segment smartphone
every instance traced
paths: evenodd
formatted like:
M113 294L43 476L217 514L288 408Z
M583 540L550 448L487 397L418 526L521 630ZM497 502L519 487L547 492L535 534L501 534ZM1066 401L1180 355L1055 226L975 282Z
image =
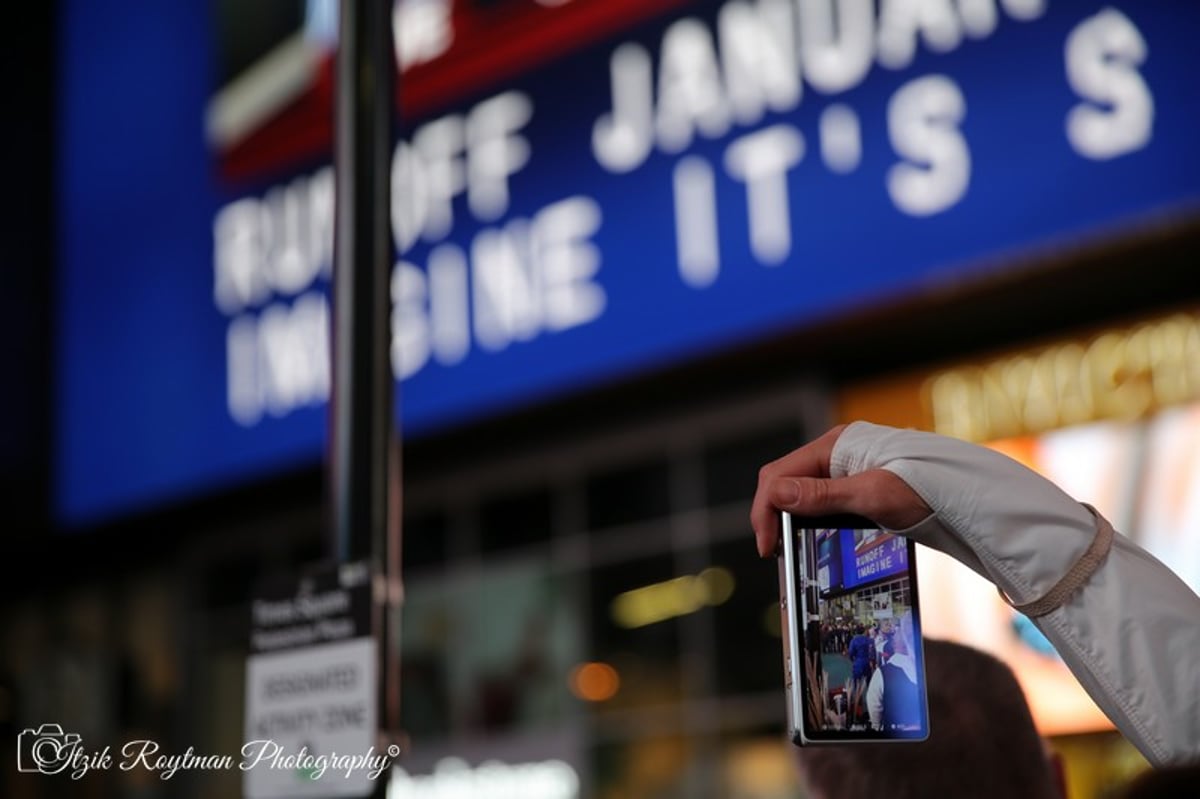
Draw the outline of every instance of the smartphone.
M797 745L858 742L919 741L929 737L928 709L916 574L915 544L911 540L885 532L868 519L851 516L800 518L784 512L781 519L781 540L778 560L787 719L790 738Z

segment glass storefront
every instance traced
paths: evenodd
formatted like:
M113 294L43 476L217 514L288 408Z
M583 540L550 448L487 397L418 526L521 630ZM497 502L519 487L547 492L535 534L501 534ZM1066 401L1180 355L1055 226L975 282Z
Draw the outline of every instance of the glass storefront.
M816 394L794 390L781 397L618 432L602 440L580 440L512 462L487 464L443 484L417 484L406 489L409 516L423 521L406 527L405 552L437 553L406 561L406 602L403 617L403 718L413 749L404 780L434 779L448 768L478 769L507 747L506 767L530 768L565 762L580 784L578 797L796 797L800 790L784 734L776 565L757 558L747 517L759 465L798 446L823 423Z

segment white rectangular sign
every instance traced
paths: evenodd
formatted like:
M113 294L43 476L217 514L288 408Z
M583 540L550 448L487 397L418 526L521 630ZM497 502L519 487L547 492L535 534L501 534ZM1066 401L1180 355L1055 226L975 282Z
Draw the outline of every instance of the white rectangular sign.
M293 799L297 797L365 796L371 792L374 780L382 777L390 763L389 753L376 751L377 731L376 687L377 671L377 644L368 636L330 643L250 656L247 669L243 792L248 799Z

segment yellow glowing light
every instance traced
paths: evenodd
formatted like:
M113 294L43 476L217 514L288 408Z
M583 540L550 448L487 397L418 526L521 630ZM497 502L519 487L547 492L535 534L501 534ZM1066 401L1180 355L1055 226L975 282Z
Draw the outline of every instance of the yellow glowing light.
M724 603L732 596L736 583L733 575L729 570L721 567L711 567L701 572L698 576L707 589L706 604L716 606Z
M995 359L945 370L932 375L923 386L923 400L936 432L979 442L1032 434L1091 421L1137 419L1159 408L1200 398L1200 369L1196 368L1200 344L1200 313L1186 312L1129 327L1109 329L1089 339L1067 339L1051 345L1012 353Z
M733 575L727 568L713 567L704 570L698 575L687 575L637 588L623 593L614 598L611 607L612 618L618 626L633 629L695 612L706 606L716 606L724 603L732 596L736 583Z
M763 619L763 629L770 636L778 638L782 636L782 621L780 607L777 603L772 603L765 608Z
M572 671L569 680L569 685L573 693L582 700L594 702L602 702L612 698L618 692L620 685L619 673L609 664L600 662L588 662L577 665Z

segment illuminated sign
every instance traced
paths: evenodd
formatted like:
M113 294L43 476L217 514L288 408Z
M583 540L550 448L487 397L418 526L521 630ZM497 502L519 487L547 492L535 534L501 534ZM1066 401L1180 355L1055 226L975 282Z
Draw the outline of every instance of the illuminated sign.
M427 742L405 754L402 761L392 768L387 791L389 799L449 798L476 799L519 797L534 799L578 799L590 777L583 748L584 737L580 728L568 725L536 730L510 729L505 735L450 742Z
M845 587L849 588L894 576L904 575L908 568L907 544L905 539L885 533L881 533L873 538L843 536L843 547L851 550L844 554L845 562L851 562L855 565L852 570L846 570Z
M388 790L389 799L430 799L454 797L484 799L519 796L531 799L576 799L580 794L580 781L577 773L568 763L558 760L528 763L509 764L493 760L472 768L463 760L456 758L446 758L439 762L431 775L410 775L401 768L393 768Z
M1087 340L1069 341L940 372L928 379L923 394L936 432L980 442L1104 419L1137 419L1160 407L1178 404L1200 397L1200 313L1181 314L1123 329L1108 330Z
M705 352L770 337L882 297L997 268L1004 254L1151 215L1187 211L1200 197L1200 117L1187 76L1196 72L1200 9L1167 1L1053 4L1040 0L910 3L897 0L771 0L651 4L597 0L492 4L495 10L524 8L525 29L555 44L504 73L487 57L483 6L444 22L445 3L405 0L403 14L429 14L430 27L405 34L405 91L428 96L423 117L408 119L392 156L393 353L404 434L418 436ZM57 509L64 521L87 521L318 459L328 390L328 291L332 228L332 173L319 152L321 59L302 46L301 92L266 120L234 113L215 100L242 78L212 85L207 3L193 0L134 15L121 0L72 4L63 16L62 267L59 315ZM115 62L88 32L124 36ZM289 172L264 153L289 153Z
M831 530L817 531L817 542L819 583L823 594L850 590L863 585L906 574L908 567L907 543L904 539L891 534L873 530Z

